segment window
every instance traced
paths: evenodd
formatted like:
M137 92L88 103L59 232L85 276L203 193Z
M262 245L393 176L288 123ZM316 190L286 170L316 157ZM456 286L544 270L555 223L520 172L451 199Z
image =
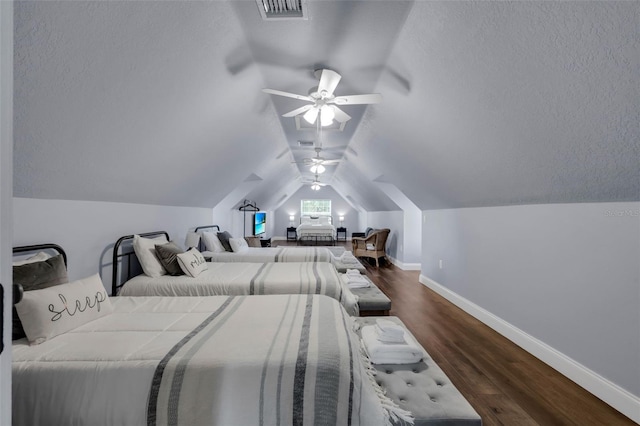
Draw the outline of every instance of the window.
M319 199L307 200L303 199L301 202L301 216L331 216L331 200L325 200Z

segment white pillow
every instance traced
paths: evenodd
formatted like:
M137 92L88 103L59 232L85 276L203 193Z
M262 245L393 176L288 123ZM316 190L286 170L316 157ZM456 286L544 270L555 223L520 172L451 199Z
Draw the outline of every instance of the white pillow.
M301 219L301 223L304 224L310 224L311 222L311 218L309 217L302 217Z
M154 249L156 244L160 245L168 242L165 236L161 236L153 239L140 237L139 235L134 235L133 242L133 247L137 257L145 274L148 276L156 278L166 274L166 271L159 260Z
M234 253L240 252L248 249L248 245L247 241L243 238L230 238L229 241L231 247Z
M179 264L181 268L185 274L191 277L196 277L205 270L209 269L208 268L207 264L202 254L195 248L192 248L186 252L177 255L177 259Z
M206 231L202 233L202 238L205 244L205 248L209 251L216 253L221 253L226 251L224 247L215 233Z
M12 266L21 266L26 264L44 261L52 257L50 254L43 252L38 252L38 253L26 259L17 261L14 261Z
M330 218L327 216L320 216L319 219L319 223L323 225L325 225L330 223Z
M25 291L23 298L15 307L19 316L27 337L31 345L37 345L53 337L64 333L113 312L109 297L98 274L69 283L38 290Z

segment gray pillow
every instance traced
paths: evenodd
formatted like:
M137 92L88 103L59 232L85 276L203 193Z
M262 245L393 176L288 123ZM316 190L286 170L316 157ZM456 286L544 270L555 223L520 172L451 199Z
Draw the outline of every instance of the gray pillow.
M184 274L178 262L177 257L178 254L184 253L184 250L175 243L175 242L171 241L165 244L155 245L155 248L157 256L169 275L175 276Z
M218 238L223 246L227 252L233 252L233 251L229 242L229 238L234 238L226 231L222 232L218 232L217 234Z
M43 261L30 263L13 267L13 283L22 285L24 291L28 291L42 289L62 284L69 283L68 276L63 256L60 254ZM12 340L20 339L26 336L15 307L13 309L13 317Z

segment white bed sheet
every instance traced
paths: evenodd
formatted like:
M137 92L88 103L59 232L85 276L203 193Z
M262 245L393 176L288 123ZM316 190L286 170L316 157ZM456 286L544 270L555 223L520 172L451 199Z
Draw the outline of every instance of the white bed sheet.
M280 400L282 409L279 420L290 425L295 414L294 369L304 365L304 407L297 415L304 416L304 424L324 422L313 416L325 416L327 396L334 398L336 424L379 425L388 417L371 382L354 336L351 321L335 300L319 295L275 295L256 297L112 297L114 313L35 346L29 346L25 338L13 342L13 426L40 424L55 425L85 424L98 425L147 425L147 416L153 401L157 401L157 424L165 424L169 402L163 400L163 392L173 391L176 374L184 364L184 382L174 403L181 424L203 423L207 416L206 424L259 424L258 418L263 415L265 424L275 424L273 405ZM181 344L202 339L206 350L195 357L201 347L190 348L185 355ZM329 381L332 374L340 377L326 389L319 383ZM300 338L306 328L308 339ZM349 390L349 376L355 383ZM328 367L333 373L323 374Z

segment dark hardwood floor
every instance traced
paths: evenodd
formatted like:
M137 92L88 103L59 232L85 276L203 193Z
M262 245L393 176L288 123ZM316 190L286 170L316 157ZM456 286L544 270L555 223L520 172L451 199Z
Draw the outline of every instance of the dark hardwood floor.
M635 423L570 380L483 324L419 282L419 271L405 271L386 263L379 268L366 264L367 274L392 301L391 315L399 317L480 415L485 426L498 425L578 425L582 426L599 425L637 425ZM345 247L350 250L350 243L346 242Z

